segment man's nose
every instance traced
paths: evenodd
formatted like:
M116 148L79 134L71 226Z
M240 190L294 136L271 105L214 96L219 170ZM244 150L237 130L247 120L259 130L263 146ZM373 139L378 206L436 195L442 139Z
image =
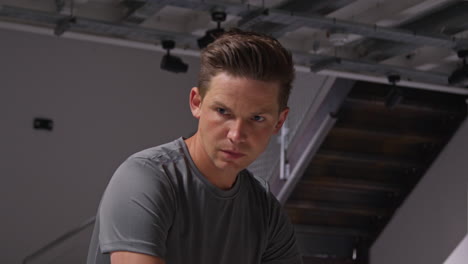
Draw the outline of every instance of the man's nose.
M246 125L245 121L238 119L239 120L234 120L229 128L228 134L227 136L230 141L234 143L239 143L245 141L245 140L247 136L246 129Z

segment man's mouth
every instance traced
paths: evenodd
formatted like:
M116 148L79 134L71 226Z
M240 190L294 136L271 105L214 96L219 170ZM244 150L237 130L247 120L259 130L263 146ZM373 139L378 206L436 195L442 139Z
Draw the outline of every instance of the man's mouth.
M220 151L224 153L224 154L230 158L234 158L235 159L240 158L246 155L240 152L228 150L222 150Z

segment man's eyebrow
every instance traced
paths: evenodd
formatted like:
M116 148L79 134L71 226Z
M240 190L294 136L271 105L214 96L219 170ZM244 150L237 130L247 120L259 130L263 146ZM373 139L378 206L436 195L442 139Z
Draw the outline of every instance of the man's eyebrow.
M218 101L214 101L213 104L214 105L219 106L229 111L232 110L228 107L223 103Z
M263 107L265 108L261 108L257 111L250 113L253 115L270 115L275 111L268 107ZM215 105L221 107L230 112L232 110L223 103L218 101L213 101L213 105Z

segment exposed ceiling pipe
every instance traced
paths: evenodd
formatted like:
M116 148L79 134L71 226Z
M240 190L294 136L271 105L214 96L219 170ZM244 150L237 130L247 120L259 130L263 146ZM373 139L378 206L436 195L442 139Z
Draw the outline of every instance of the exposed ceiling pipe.
M440 85L420 82L404 80L400 80L398 83L398 86L427 90L443 92L464 95L468 95L468 89L466 88L455 87L446 85ZM345 72L335 70L331 70L325 69L316 73L322 75L332 76L349 79L366 81L378 83L389 84L388 77L384 76L373 76L359 73Z
M361 35L367 37L413 44L424 46L432 46L455 49L468 45L468 39L458 39L443 35L417 34L407 30L380 27L375 25L371 25L322 17L318 16L295 14L289 14L283 11L275 10L271 10L268 16L264 16L264 20L269 22L289 24L291 23L295 24L302 22L303 26L308 26L314 28L328 29L332 30Z
M316 16L287 12L281 10L269 9L268 12L258 12L258 10L264 10L263 8L240 4L221 2L218 1L214 2L202 0L194 0L190 1L178 0L168 0L164 1L154 0L147 0L148 3L163 4L182 7L189 8L194 10L209 11L214 7L221 7L229 14L243 17L251 15L253 13L258 13L257 18L266 21L287 25L306 26L329 29L358 34L363 36L420 45L441 47L455 49L461 49L468 46L468 39L457 38L444 35L416 34L410 31L398 29L381 27L374 25L370 25ZM2 11L2 16L19 16L27 11L20 8L5 6ZM34 17L34 12L28 14L29 19ZM252 19L256 18L255 15Z
M301 51L293 50L292 52L294 60L297 64L310 65L309 71L318 72L326 69L331 70L335 70L341 72L353 72L376 76L386 76L394 74L398 75L403 79L417 82L430 83L440 85L448 85L448 74L437 72L424 71L393 65L349 59L331 56L307 53Z
M197 37L186 33L171 32L157 29L149 29L133 25L115 24L87 18L77 17L77 20L71 29L72 30L95 35L110 35L116 37L120 37L129 39L133 38L138 41L152 43L158 42L164 39L172 39L182 46L195 44ZM3 6L0 10L0 18L5 18L9 20L14 20L19 22L31 24L38 23L43 25L47 25L51 27L55 27L58 20L67 16L54 13L44 12L8 6Z
M128 14L124 19L125 22L140 24L144 22L144 21L160 11L161 9L165 7L165 3L155 3L136 1L131 1L127 0L122 2L124 6L126 6L128 10Z
M132 40L121 39L104 36L100 36L77 32L67 31L60 37L62 38L92 42L111 45L130 48L134 48L144 50L155 51L163 53L167 51L163 49L161 45L157 45L150 43L146 43L138 41ZM16 23L0 21L0 29L12 30L43 35L49 36L53 36L54 29L42 27ZM196 50L177 48L177 47L170 51L174 54L195 57L199 57L200 52Z
M200 10L208 11L215 6L224 7L226 12L230 14L249 18L249 20L264 21L287 25L302 26L307 26L315 28L329 29L351 33L369 37L427 46L432 46L455 49L460 49L464 47L468 47L468 39L456 38L444 35L426 34L417 34L411 31L377 26L329 18L307 14L293 13L276 9L268 9L267 11L262 7L258 7L241 4L228 3L219 1L191 0L193 1L175 0L170 1L165 1L170 5ZM158 4L159 0L147 0ZM248 24L248 21L243 22Z
M164 39L172 39L177 42L180 46L189 49L195 47L197 37L190 34L164 31L162 30L141 28L137 26L123 25L118 25L85 18L78 18L71 29L86 33L97 35L109 35L151 43L157 43ZM442 74L415 70L407 68L381 64L364 62L355 60L336 58L340 62L326 67L341 71L347 71L356 70L369 73L376 73L385 76L390 73L395 72L401 75L403 79L420 80L425 80L422 82L436 83L440 85L446 83L448 77ZM38 22L53 25L55 26L56 21L62 17L55 14L8 7L4 7L0 12L0 16L3 15L10 18L20 18L22 21L30 23ZM293 51L294 56L302 60L295 62L306 65L312 65L324 59L329 59L334 57L307 53L298 51Z

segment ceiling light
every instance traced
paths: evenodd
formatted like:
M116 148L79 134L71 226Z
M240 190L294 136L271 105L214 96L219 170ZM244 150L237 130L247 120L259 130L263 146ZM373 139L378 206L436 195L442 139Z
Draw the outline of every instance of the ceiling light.
M464 64L462 66L458 68L454 71L452 73L448 78L448 82L452 85L465 84L468 78L468 65Z
M170 54L170 50L174 48L175 46L175 42L171 40L163 40L162 43L163 48L167 50L167 54L163 56L160 66L161 69L164 70L175 73L183 73L187 72L188 68L188 64L184 63L181 58L171 55Z
M463 59L463 63L461 67L458 68L449 76L448 81L449 84L455 85L459 84L466 85L466 84L468 80L468 66L466 62L466 58L468 57L468 50L461 50L457 52L458 57Z
M393 108L400 103L403 99L403 90L399 87L396 86L396 83L400 81L401 77L397 74L392 74L388 76L387 75L388 80L392 85L392 87L389 93L387 94L385 103L386 107L391 108Z
M227 16L225 12L221 11L215 11L211 13L212 17L212 21L217 22L217 28L206 31L205 36L202 37L197 40L199 48L202 49L206 47L207 46L224 33L224 29L220 27L221 22L225 21Z
M55 0L55 3L57 12L61 12L65 6L65 0Z
M75 24L76 22L76 17L72 16L70 16L59 20L56 25L55 30L54 28L54 33L56 36L60 36L65 32L71 27L71 24Z

